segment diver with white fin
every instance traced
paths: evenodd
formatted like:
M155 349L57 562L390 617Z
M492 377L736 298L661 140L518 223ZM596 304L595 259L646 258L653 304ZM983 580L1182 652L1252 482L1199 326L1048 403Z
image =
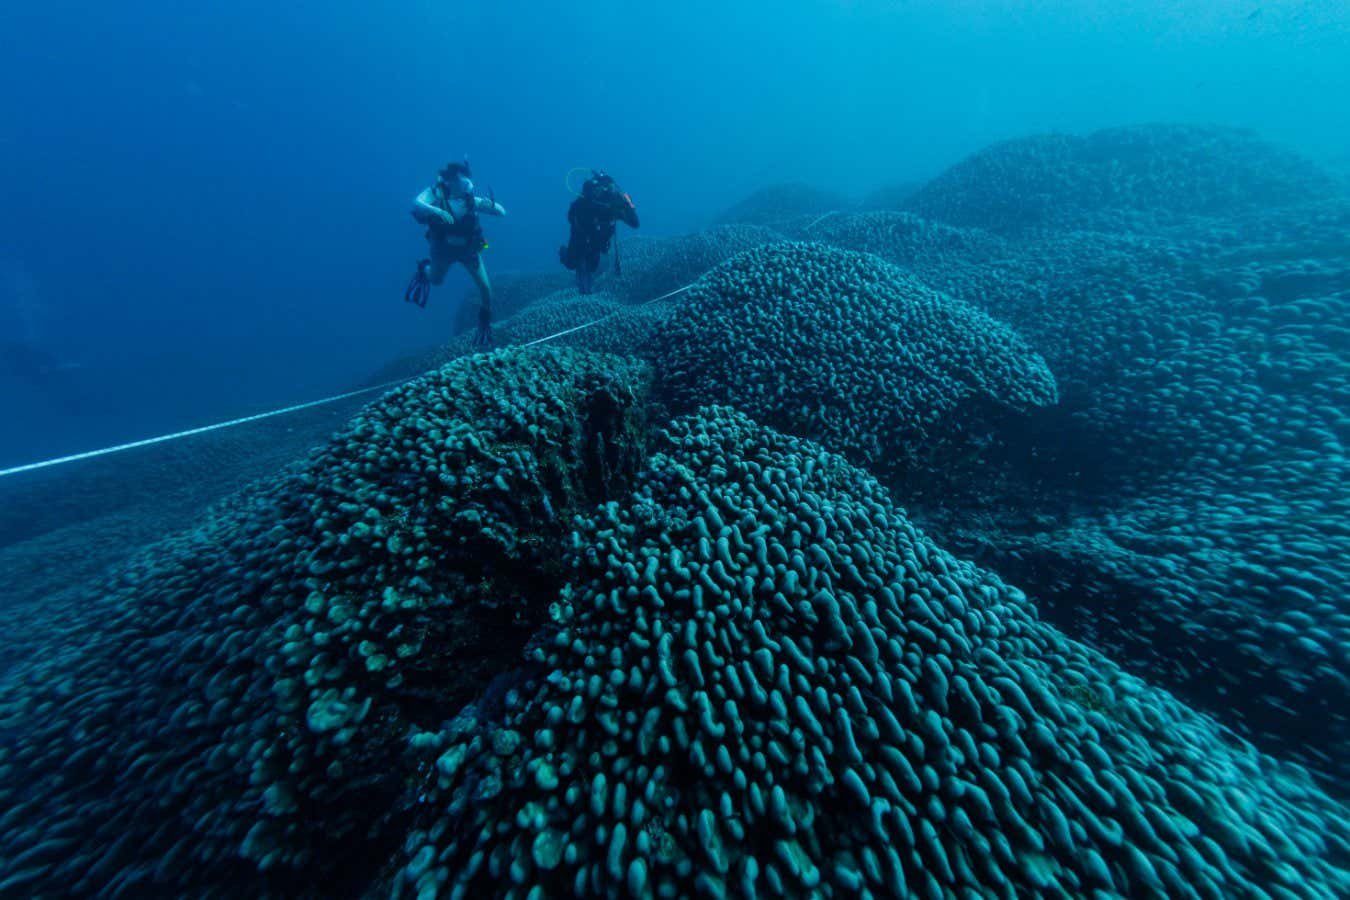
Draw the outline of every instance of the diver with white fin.
M431 285L441 285L453 263L461 263L477 285L481 300L474 345L487 348L491 343L492 296L491 285L481 254L487 246L479 218L480 212L503 217L507 212L492 196L484 197L475 194L468 158L460 162L450 163L440 170L435 184L424 190L415 198L412 214L415 220L427 227L426 236L431 256L422 260L405 293L406 301L425 308Z

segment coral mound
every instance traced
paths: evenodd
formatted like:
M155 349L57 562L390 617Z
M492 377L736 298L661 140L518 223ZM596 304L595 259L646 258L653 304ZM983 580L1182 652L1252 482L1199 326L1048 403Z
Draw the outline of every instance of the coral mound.
M1000 896L1112 894L1227 897L1253 892L1338 894L1350 888L1345 872L1328 861L1350 851L1350 830L1297 774L1261 771L1258 757L1097 656L1039 623L1021 593L939 549L910 524L872 477L807 442L776 435L730 410L713 408L675 422L630 496L586 516L571 543L575 579L556 607L557 630L532 652L540 677L506 693L502 717L466 715L445 732L424 821L409 835L396 895L475 897L495 893L550 896Z
M405 780L406 733L417 724L438 725L481 691L505 659L515 661L559 588L557 560L573 514L623 487L642 459L642 414L647 370L635 361L570 353L507 352L464 359L394 392L365 410L301 471L258 492L254 501L145 556L54 646L14 667L0 686L0 808L5 809L0 895L193 894L226 886L240 895L336 893L379 866Z
M1021 409L1055 403L1056 383L1042 360L1011 329L962 301L940 294L878 258L820 244L782 243L745 252L706 275L681 309L658 328L653 340L662 389L675 408L686 410L705 402L728 403L766 424L791 433L812 437L856 461L891 472L938 434L974 416L974 407L985 404Z
M1109 212L1131 211L1145 214L1213 215L1314 200L1335 185L1330 176L1297 155L1263 141L1248 132L1226 128L1176 125L1148 125L1103 130L1084 137L1057 134L1018 139L992 145L948 170L910 198L906 207L923 216L950 223L1009 232L1093 224L1093 217ZM1110 216L1105 220L1113 227L1134 227L1128 217Z

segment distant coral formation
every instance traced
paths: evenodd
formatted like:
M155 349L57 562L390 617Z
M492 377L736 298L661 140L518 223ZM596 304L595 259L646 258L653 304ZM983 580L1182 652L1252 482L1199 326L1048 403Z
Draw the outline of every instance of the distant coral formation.
M813 437L878 471L889 471L981 403L1023 408L1052 404L1056 398L1054 379L1042 360L1012 331L969 304L937 292L878 258L820 244L788 243L752 250L709 272L682 306L679 316L671 316L656 330L654 351L664 391L678 410L708 402L727 403L776 428Z
M759 225L773 227L793 218L803 216L817 216L836 210L844 209L853 205L841 194L800 182L788 182L763 188L755 192L719 215L716 220L717 224Z
M1228 214L1261 207L1316 199L1332 182L1323 172L1296 155L1261 140L1250 133L1229 128L1182 125L1153 125L1103 130L1086 136L1048 135L1011 140L989 147L955 166L913 195L906 207L923 216L958 225L1014 232L1046 227L1073 227L1102 214L1117 213L1107 220L1114 228L1131 227L1128 211L1156 214Z

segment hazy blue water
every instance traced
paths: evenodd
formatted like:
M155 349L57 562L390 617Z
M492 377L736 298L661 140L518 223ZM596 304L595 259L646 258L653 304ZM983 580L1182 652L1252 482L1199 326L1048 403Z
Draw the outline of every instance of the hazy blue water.
M924 177L993 139L1165 119L1245 125L1321 159L1349 159L1350 3L973 2L574 3L169 3L5 3L0 12L0 341L26 339L81 367L47 390L0 374L0 464L86 448L343 389L389 358L447 335L461 282L439 293L424 313L400 303L401 288L424 245L406 207L439 164L466 151L512 215L490 225L490 269L548 269L563 235L563 172L575 165L605 165L633 192L651 233L691 230L753 188L790 178L859 195L885 182Z

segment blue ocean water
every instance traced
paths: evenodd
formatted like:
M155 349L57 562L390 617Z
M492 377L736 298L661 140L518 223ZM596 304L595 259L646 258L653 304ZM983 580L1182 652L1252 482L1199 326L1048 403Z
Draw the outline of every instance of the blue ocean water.
M1091 2L493 3L96 4L57 2L0 8L0 604L9 622L0 667L0 896L1260 896L1349 896L1350 480L1350 3ZM496 352L471 345L477 291L458 265L418 310L402 294L428 244L409 209L446 163L464 159L507 216L483 216ZM593 167L612 172L639 212L584 294L558 260L575 191ZM333 397L377 384L381 388L219 430L21 472L19 466Z
M392 356L441 339L451 325L450 300L422 316L398 306L398 295L423 247L405 209L442 163L467 153L511 214L493 225L489 262L495 271L549 269L565 235L563 174L574 165L607 167L639 201L649 233L683 234L762 185L799 179L857 197L885 183L918 181L994 140L1053 130L1079 131L1141 121L1196 121L1248 126L1320 158L1346 153L1344 3L1232 4L895 3L689 4L659 12L610 1L556 7L534 3L277 5L245 2L214 9L142 1L122 8L58 2L5 5L0 150L1 326L80 368L53 386L5 379L0 461L15 463L196 424L345 387Z

